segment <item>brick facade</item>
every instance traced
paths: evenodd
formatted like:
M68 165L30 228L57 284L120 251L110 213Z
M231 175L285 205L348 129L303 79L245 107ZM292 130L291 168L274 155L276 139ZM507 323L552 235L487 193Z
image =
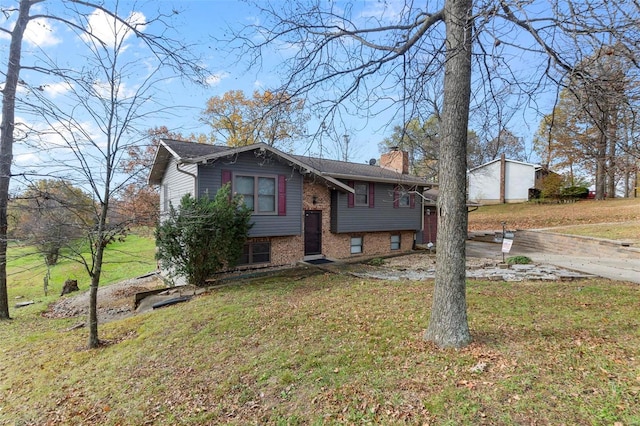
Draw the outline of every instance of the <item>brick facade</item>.
M332 259L345 259L361 257L381 256L410 251L413 249L414 237L414 232L410 231L355 233L334 234L330 230L330 219L331 197L330 191L325 184L306 179L303 186L303 216L305 211L321 211L322 232L321 237L322 254L326 257ZM304 259L304 229L301 229L301 235L294 236L261 238L249 239L248 242L271 241L271 262L267 264L242 265L237 269L244 269L262 266L273 266L292 265ZM363 237L363 253L351 254L351 237ZM401 235L400 250L391 250L391 235Z
M337 234L330 232L330 214L331 200L330 191L325 185L305 179L303 187L303 210L309 210L322 211L322 254L328 258L335 259L343 259L361 256L386 255L399 252L405 252L413 249L414 231L394 232L352 233ZM351 254L351 237L358 237L363 236L363 253ZM391 250L391 234L401 236L401 250Z

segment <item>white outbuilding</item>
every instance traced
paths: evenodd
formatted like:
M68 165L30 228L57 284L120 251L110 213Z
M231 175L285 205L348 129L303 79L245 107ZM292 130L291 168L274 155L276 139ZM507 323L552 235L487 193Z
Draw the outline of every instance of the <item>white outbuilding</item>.
M468 171L468 201L484 204L517 203L529 201L529 190L535 187L536 181L536 171L540 166L524 162L506 159L504 155L502 157L472 169Z

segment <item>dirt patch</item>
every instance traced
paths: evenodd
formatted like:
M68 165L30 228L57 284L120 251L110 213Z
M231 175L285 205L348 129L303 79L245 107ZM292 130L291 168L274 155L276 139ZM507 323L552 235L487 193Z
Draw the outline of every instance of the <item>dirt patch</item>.
M134 297L136 293L166 287L159 275L155 274L142 278L135 278L99 288L98 293L97 300L98 322L103 323L124 318L134 314ZM50 318L87 317L89 309L89 291L87 290L79 294L66 296L51 304L48 309L43 315Z

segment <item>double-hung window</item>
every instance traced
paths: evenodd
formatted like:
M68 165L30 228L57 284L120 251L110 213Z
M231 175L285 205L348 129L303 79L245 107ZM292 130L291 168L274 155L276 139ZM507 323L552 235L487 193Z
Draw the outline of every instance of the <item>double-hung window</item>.
M245 205L256 214L273 214L277 213L277 184L276 177L266 176L258 176L236 175L234 192L243 196Z
M356 206L369 206L369 183L357 182L354 185L355 195L354 200Z

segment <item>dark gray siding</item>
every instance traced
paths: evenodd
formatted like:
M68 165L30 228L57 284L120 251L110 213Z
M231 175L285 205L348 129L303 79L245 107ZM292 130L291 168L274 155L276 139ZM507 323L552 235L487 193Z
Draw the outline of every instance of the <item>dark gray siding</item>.
M421 227L421 210L420 197L415 196L415 208L404 207L394 208L394 185L375 182L374 207L360 206L348 207L348 195L332 190L331 205L331 231L335 233L413 230L418 231Z
M302 234L302 177L290 167L274 159L256 157L255 152L247 152L231 159L219 159L214 164L199 165L198 193L200 197L208 194L213 199L222 182L222 171L227 170L234 174L239 173L250 175L286 175L286 215L282 216L276 215L256 215L252 217L253 226L249 233L250 237L288 236Z

